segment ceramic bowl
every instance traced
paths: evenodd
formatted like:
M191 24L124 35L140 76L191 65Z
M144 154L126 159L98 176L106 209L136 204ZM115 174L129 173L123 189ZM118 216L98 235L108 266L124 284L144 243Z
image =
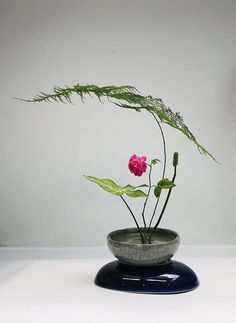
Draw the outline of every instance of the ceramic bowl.
M151 244L141 244L139 234L137 228L127 228L129 229L117 230L112 232L108 234L107 239L108 246L110 250L117 259L122 263L127 265L140 266L154 266L164 264L168 262L173 256L177 250L179 246L180 240L178 233L174 231L168 229L164 229L158 228L153 235Z

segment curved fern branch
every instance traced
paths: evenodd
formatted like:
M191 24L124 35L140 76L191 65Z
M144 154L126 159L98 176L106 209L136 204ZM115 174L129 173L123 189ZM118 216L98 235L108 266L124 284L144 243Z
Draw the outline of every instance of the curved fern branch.
M66 86L64 87L54 87L53 93L49 93L41 92L30 100L19 99L28 102L46 102L55 101L65 103L72 103L71 96L75 94L79 95L83 103L86 95L97 97L101 102L101 98L112 99L112 102L117 106L127 109L132 109L139 112L143 109L149 111L159 118L160 122L164 123L178 130L196 145L200 153L210 156L213 160L217 161L197 140L193 134L185 124L182 117L178 112L174 113L170 108L165 105L161 99L150 96L142 96L136 88L128 85L122 86L107 86L101 87L91 84L83 85L77 84L71 87Z

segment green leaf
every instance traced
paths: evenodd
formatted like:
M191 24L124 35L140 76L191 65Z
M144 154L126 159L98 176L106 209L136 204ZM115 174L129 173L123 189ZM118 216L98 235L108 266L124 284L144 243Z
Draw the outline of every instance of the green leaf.
M123 186L118 185L113 181L110 179L101 179L96 177L90 176L85 176L85 178L94 183L98 185L103 189L106 191L116 195L120 196L128 192L128 191L135 190L135 187L131 185L128 184L128 185L121 187Z
M157 163L161 163L161 160L157 159L152 159L151 162L152 165L156 165Z
M127 185L123 187L116 184L117 186L121 188L121 190L124 190L124 193L127 191L134 189L135 189L135 187L129 184L127 184Z
M174 183L167 178L165 178L159 181L154 189L154 194L156 197L157 199L160 196L162 189L171 189L176 186Z
M158 182L157 186L161 188L162 189L170 189L176 186L172 181L167 178L166 178L162 179L162 180Z
M156 197L157 199L160 195L162 190L162 188L157 185L154 189L154 194Z
M141 197L145 197L147 196L146 193L145 193L141 190L131 190L127 192L126 195L128 195L130 197L134 198Z

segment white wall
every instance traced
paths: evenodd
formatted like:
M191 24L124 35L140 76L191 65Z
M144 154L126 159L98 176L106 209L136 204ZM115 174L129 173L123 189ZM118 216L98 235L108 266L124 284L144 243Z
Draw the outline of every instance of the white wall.
M133 226L132 220L119 198L99 190L83 178L83 174L112 178L122 184L139 182L127 169L127 161L132 153L145 154L151 157L163 158L160 136L154 122L147 114L117 109L110 103L102 105L96 100L89 100L85 106L75 97L75 106L52 103L30 104L14 100L13 97L31 97L39 91L50 91L54 85L72 85L77 82L104 85L134 84L143 94L161 97L175 111L181 111L186 123L199 139L219 161L221 166L199 154L193 145L174 130L165 127L168 142L169 162L173 151L180 151L180 165L178 171L177 184L161 226L178 230L184 244L236 244L235 154L236 48L235 36L236 32L236 2L228 0L131 1L51 0L46 1L14 0L0 0L1 83L0 135L0 243L9 246L66 246L105 245L105 234L114 229ZM160 166L156 171L161 172Z

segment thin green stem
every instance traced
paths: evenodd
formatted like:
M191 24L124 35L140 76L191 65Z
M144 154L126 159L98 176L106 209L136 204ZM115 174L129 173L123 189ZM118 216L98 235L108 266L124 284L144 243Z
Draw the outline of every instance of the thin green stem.
M134 215L134 214L126 201L123 197L122 195L120 196L123 201L131 214L134 220L138 230L141 240L142 244L145 244L145 240L142 234L141 230L137 221Z
M153 112L149 111L152 115L157 123L160 130L163 143L163 154L164 158L163 165L162 179L164 179L165 176L166 166L167 155L166 150L166 143L164 133L159 121ZM152 216L149 224L148 231L150 231L151 226L157 209L158 203L159 205L160 195L157 199Z
M150 242L151 240L151 238L153 234L157 228L162 218L167 205L172 191L172 188L170 188L167 195L166 200L164 204L158 220L153 229L150 237ZM174 168L174 174L172 180L173 184L174 183L176 176L176 165Z
M145 217L145 211L147 203L149 198L150 192L152 187L151 180L152 165L151 164L149 165L148 163L148 165L150 168L148 177L149 179L149 187L146 197L143 208L142 213L142 217L144 225L145 233L146 235L146 229L147 227Z

